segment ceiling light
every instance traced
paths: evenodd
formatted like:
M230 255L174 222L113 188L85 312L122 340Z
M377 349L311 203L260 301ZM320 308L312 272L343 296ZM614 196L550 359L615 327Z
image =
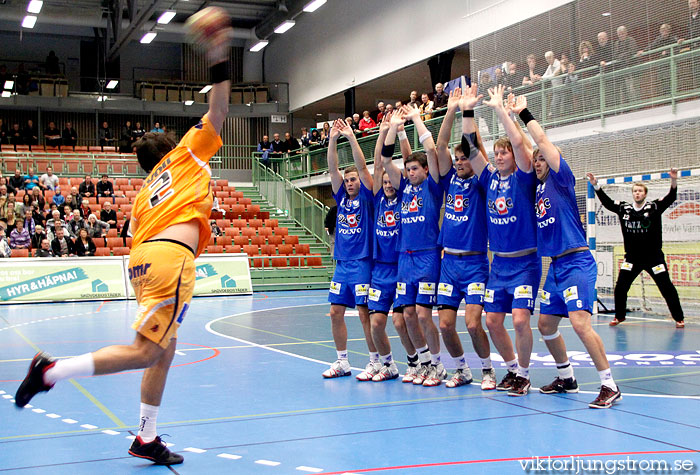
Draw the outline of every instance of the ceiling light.
M10 89L12 89L14 85L14 81L12 80L6 80L4 84L4 89L12 90Z
M258 52L260 51L268 45L269 41L267 40L260 40L253 46L249 49L249 51L254 52Z
M328 1L326 0L314 0L306 4L306 5L303 9L304 12L312 13L322 6Z
M28 5L27 8L27 12L31 13L36 14L40 13L41 10L43 5L43 1L39 0L31 0Z
M295 24L295 21L291 20L286 20L277 27L275 28L274 32L278 34L282 34L286 32L292 28Z
M201 94L205 94L211 90L212 86L213 85L206 85L198 92Z
M32 29L34 27L37 20L37 17L32 15L28 15L24 17L21 26L24 28Z
M611 13L609 12L605 12L601 14L603 15L602 16L606 17L611 16Z
M107 89L114 89L118 85L119 81L117 80L110 80L106 86Z
M159 24L167 24L175 17L176 13L175 11L169 10L163 13L158 17L157 22Z
M192 100L188 100L184 101L184 103L186 106L190 106L193 105L194 101Z
M11 97L11 92L9 91L3 91L1 95L1 96L5 98L7 97Z
M157 33L153 32L148 32L140 39L140 43L144 44L148 44L152 42L153 40L157 35Z

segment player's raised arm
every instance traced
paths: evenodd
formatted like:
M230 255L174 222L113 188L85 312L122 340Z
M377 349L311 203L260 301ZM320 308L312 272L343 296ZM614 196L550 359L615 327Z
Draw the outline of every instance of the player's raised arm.
M211 38L211 45L207 52L207 57L211 65L210 70L210 78L213 84L208 99L209 104L208 117L211 124L218 134L220 135L223 124L227 116L229 107L230 86L229 69L230 65L228 60L230 39L233 32L232 28L227 28L219 31Z
M345 122L341 121L338 128L341 134L346 137L350 144L354 163L358 170L358 174L361 181L365 188L372 190L373 188L373 183L372 176L367 168L366 161L363 151L360 147L354 132L352 128Z
M480 176L483 171L488 165L487 155L480 138L474 117L474 108L482 96L477 94L477 84L473 83L470 88L465 87L460 97L459 104L462 114L462 151L469 160L476 175Z
M405 131L404 125L402 123L398 128L397 133L397 137L399 141L399 145L401 154L403 160L405 160L411 155L412 151L411 145L409 140Z
M594 188L596 194L600 200L603 207L616 214L619 214L621 210L619 204L611 199L602 189L598 183L597 179L594 174L590 173L586 173L586 176L589 182Z
M426 156L430 175L436 183L439 181L440 176L437 158L437 151L432 134L427 128L421 119L420 110L407 105L402 107L402 111L406 119L413 121L416 133L418 133L420 142L423 146Z
M489 101L485 101L484 103L495 110L499 118L505 129L512 146L516 163L519 169L529 174L533 170L532 161L532 155L527 146L525 139L516 126L515 122L510 118L504 104L504 99L503 97L505 89L504 85L499 85L488 90L490 97Z
M445 176L453 166L452 159L449 149L449 143L455 116L459 106L461 95L461 88L456 88L450 92L447 105L447 110L440 128L436 145L440 176Z
M546 135L544 130L527 108L527 98L524 96L517 96L515 104L511 106L512 111L520 116L521 119L526 126L531 136L542 153L546 162L550 169L557 173L559 172L560 162L560 155L559 151L551 142Z
M372 191L374 195L382 189L382 177L384 172L384 168L381 153L384 142L390 126L389 122L390 118L390 114L386 114L382 119L379 125L379 132L374 151L374 162L373 185Z
M405 123L405 119L400 110L393 112L390 119L390 127L388 130L381 153L382 161L385 169L395 189L399 189L401 181L401 171L393 162L393 155L395 148L395 142L399 127Z
M662 214L677 198L677 187L678 169L672 167L669 173L671 181L671 187L668 194L664 198L659 201L659 210Z
M327 156L327 160L333 193L336 194L343 184L343 177L339 170L338 165L337 142L340 135L340 131L339 127L342 127L340 119L337 119L334 123L330 131Z

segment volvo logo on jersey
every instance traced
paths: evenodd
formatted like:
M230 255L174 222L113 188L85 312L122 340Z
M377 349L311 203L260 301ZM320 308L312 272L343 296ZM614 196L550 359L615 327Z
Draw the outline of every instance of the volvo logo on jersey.
M495 200L489 200L488 205L489 209L492 214L506 215L513 206L512 198L499 197Z

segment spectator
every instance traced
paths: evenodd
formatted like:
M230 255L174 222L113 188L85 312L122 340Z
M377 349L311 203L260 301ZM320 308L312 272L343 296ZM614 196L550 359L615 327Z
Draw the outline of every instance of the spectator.
M37 186L32 189L31 196L32 203L36 203L38 205L38 209L44 209L45 205L45 200L41 192L41 189Z
M530 54L526 57L528 68L527 76L526 74L522 80L522 85L532 86L540 80L541 80L542 76L536 73L536 69L537 65L536 58L534 54Z
M618 68L626 68L633 65L633 60L638 50L636 41L629 35L626 26L619 26L617 29L618 40L614 43L614 54L613 59L618 62ZM636 102L640 99L636 77L638 72L626 72L617 78L618 94L618 104L623 104L631 102Z
M272 149L272 144L269 140L269 136L264 134L262 141L259 142L257 148L257 152L262 154L261 156L261 160L265 166L269 166L270 161L269 160L269 155Z
M326 132L324 128L321 132L319 144L320 147L327 147L328 145L328 137Z
M82 198L95 196L95 186L92 182L91 176L86 174L84 181L79 186L79 193Z
M570 105L569 109L575 113L578 113L580 109L580 105L581 89L578 83L579 77L576 71L576 64L570 61L567 65L567 72L564 79L562 102L562 110L565 111L568 105Z
M94 238L100 238L105 237L111 226L107 222L100 220L98 220L95 214L90 214L87 221L85 230L87 229L89 237Z
M29 249L31 244L31 237L29 232L24 227L24 221L20 219L16 221L16 225L15 229L11 232L10 237L10 247L13 249Z
M497 132L494 121L494 113L489 107L483 107L476 110L477 116L476 121L478 125L481 119L486 123L486 133L482 135L496 134ZM488 72L485 71L480 74L480 82L478 85L478 94L482 94L486 97L489 97L488 89L494 87L494 85Z
M369 111L365 110L363 113L363 117L359 123L359 129L362 133L363 136L367 136L368 134L367 130L370 129L376 128L377 124L375 122L370 116Z
M42 226L40 225L35 225L34 231L31 235L31 248L36 249L40 248L42 240L47 239L47 236Z
M36 127L31 119L29 119L23 131L23 140L25 145L30 145L30 146L38 144L38 132Z
M40 247L36 248L35 257L54 257L51 249L49 239L45 238L40 241Z
M63 206L65 204L66 200L64 196L62 194L60 186L55 187L55 193L52 199L52 203L59 207Z
M0 119L0 144L8 144L9 142L8 130L6 125L2 119ZM0 84L4 86L4 81L0 79Z
M155 124L153 128L150 132L157 133L164 133L164 129L161 126L160 122L155 122Z
M136 122L134 129L132 131L132 144L139 139L144 136L146 132L143 128L140 122Z
M560 87L564 81L560 78L556 78L561 74L561 65L559 60L555 58L553 51L547 51L545 54L545 58L548 64L548 66L545 72L542 76L542 78L551 78L550 86L552 89L552 93L550 106L548 114L548 118L557 117L561 114L561 92Z
M48 190L55 191L58 186L59 180L57 176L53 174L53 170L51 166L46 168L46 173L41 176L39 180L39 187L44 191Z
M377 103L377 108L378 112L376 116L375 123L380 123L382 120L384 116L385 112L385 104L382 100Z
M23 223L23 227L27 230L30 235L34 233L36 224L33 215L33 210L31 206L25 209L23 216L24 216Z
M19 123L13 123L12 129L9 133L9 140L10 144L15 145L24 145L24 137L19 125Z
M72 241L65 236L64 229L63 227L57 227L55 230L56 237L52 240L51 246L54 257L67 257L75 255L74 245Z
M0 220L5 224L6 232L11 233L15 229L17 221L17 215L15 209L15 202L8 199L4 207L4 212L0 216Z
M594 50L591 42L585 40L580 43L579 48L579 53L580 57L579 62L579 69L582 69L591 67L595 64L594 57ZM596 73L587 72L584 77L590 77Z
M329 237L330 247L330 253L332 257L334 254L335 234L335 230L337 218L337 206L333 205L329 210L325 218L324 224L326 232Z
M112 198L112 201L114 201L114 192L113 183L108 180L108 174L102 174L101 179L97 184L95 188L98 197Z
M700 38L700 0L689 0L688 2L690 13L688 35L688 39L695 39ZM692 74L696 88L700 84L700 58L696 55L692 62ZM696 41L689 46L690 49L700 49L700 42ZM688 49L684 47L682 51L686 51Z
M385 115L392 113L394 109L394 106L391 104L386 104L385 109ZM329 134L329 131L327 131L327 134Z
M503 72L503 71L500 67L496 67L494 71L494 81L495 85L504 85L505 87L505 78Z
M44 130L45 145L51 147L57 147L61 145L61 133L53 121L50 121L48 127Z
M31 194L25 193L20 203L16 203L15 206L16 214L20 216L24 216L25 209L30 209L32 202Z
M224 212L225 211L221 209L219 201L217 196L214 196L212 200L212 211Z
M605 66L609 63L613 61L613 48L612 44L609 40L607 32L602 32L598 33L597 38L598 43L597 52L594 57L597 64L601 66Z
M36 225L45 226L46 217L50 212L50 208L47 207L45 211L37 206L32 206L32 217Z
M287 132L285 134L285 140L288 152L293 152L299 149L300 149L300 145L297 139L292 136L291 133Z
M522 76L519 75L517 68L517 64L513 62L509 62L508 65L507 73L504 77L504 84L508 91L511 91L522 85Z
M126 214L125 219L120 232L120 237L122 237L124 245L125 248L126 246L126 241L127 237L132 237L132 234L130 230L130 214Z
M270 155L278 158L289 151L287 143L280 140L280 136L278 132L273 135L272 149L274 153Z
M16 169L14 175L10 178L9 182L11 187L16 190L20 190L25 188L25 183L24 179L21 174L21 171L18 169Z
M52 75L57 75L61 74L59 60L54 51L51 50L45 60L45 66L47 74Z
M676 36L671 34L672 30L671 25L665 23L660 26L659 35L647 46L647 52L658 48L667 47L675 44L680 41ZM670 63L665 63L657 66L655 69L657 77L657 82L660 94L667 95L670 93ZM669 49L665 49L658 53L659 58L667 57L669 54ZM638 57L645 53L641 49L637 54Z
M70 236L70 230L66 222L60 217L60 213L56 209L56 212L52 211L52 218L47 221L46 230L47 228L47 237L51 242L56 236L56 229L59 228L63 229L65 236Z
M63 209L62 216L63 222L67 225L70 221L72 219L73 213L73 209L69 205L65 205ZM78 205L78 207L74 209L80 209Z
M77 133L73 127L71 122L66 122L65 127L62 132L62 141L64 146L73 147L77 144Z
M29 167L27 173L23 178L24 184L24 189L28 191L32 190L34 188L39 186L39 177L35 175L32 167Z
M133 144L132 135L132 126L131 121L126 121L124 125L121 129L120 139L119 144L119 151L122 153L132 153L133 149L132 144Z
M112 204L108 201L104 201L103 208L100 212L100 220L108 224L112 228L117 228L117 216L116 211L112 209Z
M216 223L217 222L212 220L210 224L211 226L212 236L215 237L215 238L223 235L222 231ZM216 243L216 238L215 240Z
M360 124L360 116L357 112L352 115L352 122L350 123L349 124L353 130L356 136L357 136L361 135Z
M91 214L91 210L89 206L89 201L87 198L83 198L82 202L81 203L81 207L79 208L80 214L83 219L87 219L87 217Z
M4 177L0 177L0 197L4 197L6 200L8 195L8 190L6 182L6 180Z
M434 104L432 100L431 102L427 93L423 93L421 96L421 103L419 107L422 115L422 120L425 121L432 119L432 113L434 109Z
M331 125L329 122L324 122L322 131L325 132L326 137L329 137L330 133Z
M0 258L11 258L11 248L7 239L5 229L0 225Z
M314 129L311 131L311 135L309 141L311 151L312 150L320 148L321 138L321 136L318 129Z
M434 107L436 110L446 108L449 96L444 91L444 87L442 83L437 83L435 86L435 91L433 99ZM435 116L443 115L440 111Z
M113 141L114 141L114 137L111 130L108 125L108 121L104 121L101 127L98 131L98 137L99 145L103 147L106 146L112 145Z
M410 92L410 93L408 105L414 109L418 109L420 105L419 101L418 100L418 92L414 90Z
M300 143L301 141L301 146L307 148L310 146L310 136L307 128L302 126L301 131L301 135L299 139Z
M82 199L79 194L78 187L72 186L70 195L67 196L65 201L66 205L68 205L71 210L80 206Z

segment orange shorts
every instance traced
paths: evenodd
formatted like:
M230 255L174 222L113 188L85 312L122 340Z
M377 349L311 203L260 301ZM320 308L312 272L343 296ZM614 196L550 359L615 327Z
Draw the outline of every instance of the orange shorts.
M143 336L164 348L168 347L172 338L177 338L177 329L186 315L193 293L195 281L194 255L188 249L176 243L163 241L143 242L131 252L129 263L129 278L134 289L138 304L137 316L131 327Z

